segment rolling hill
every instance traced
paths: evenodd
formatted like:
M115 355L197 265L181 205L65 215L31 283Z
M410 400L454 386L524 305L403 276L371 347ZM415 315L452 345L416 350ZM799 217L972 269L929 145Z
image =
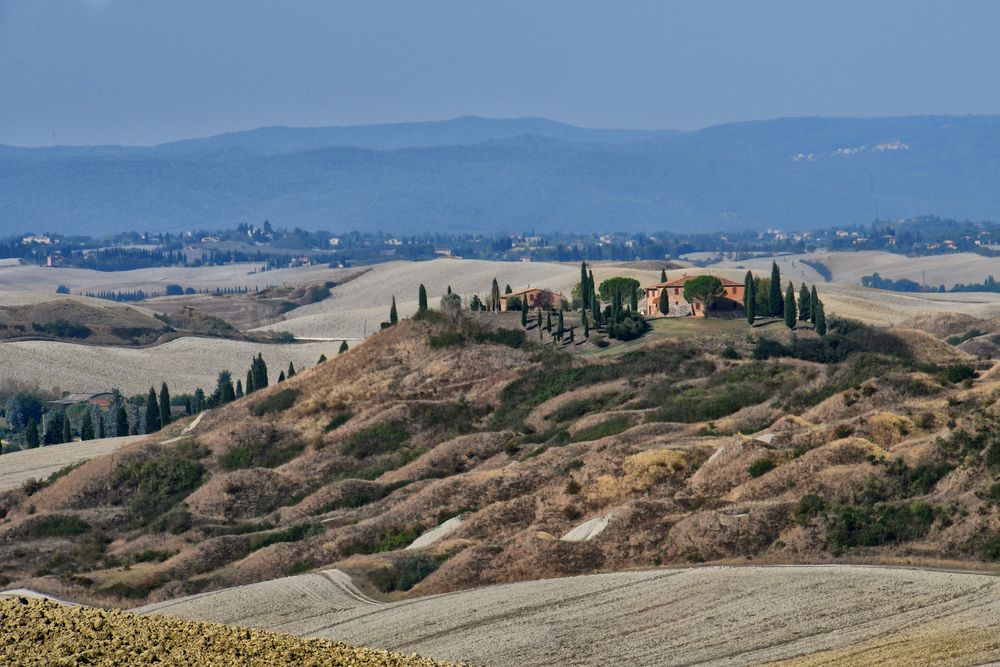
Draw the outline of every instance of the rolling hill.
M538 119L503 121L464 119L435 124L309 129L273 128L150 147L0 148L0 224L8 231L87 229L94 233L129 229L178 230L268 218L288 227L399 232L531 230L718 230L781 227L807 228L935 213L978 219L1000 217L1000 116L853 119L798 118L722 125L694 132L645 133L579 129Z

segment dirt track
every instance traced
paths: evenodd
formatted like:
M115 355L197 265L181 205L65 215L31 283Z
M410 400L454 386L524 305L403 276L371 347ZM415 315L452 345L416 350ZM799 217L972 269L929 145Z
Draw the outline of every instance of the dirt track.
M885 568L792 566L776 568L709 568L618 573L505 585L386 604L372 602L352 591L336 571L298 576L144 607L140 612L255 626L310 637L319 637L483 665L755 665L781 661L789 665L982 665L1000 657L1000 580L984 575Z

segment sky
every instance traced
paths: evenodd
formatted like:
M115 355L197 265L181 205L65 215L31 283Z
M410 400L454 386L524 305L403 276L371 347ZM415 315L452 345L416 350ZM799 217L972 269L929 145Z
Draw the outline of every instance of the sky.
M81 144L149 144L271 125L307 126L363 124L444 119L465 115L496 117L539 116L590 127L695 129L725 122L792 116L863 116L1000 113L1000 58L996 46L1000 2L966 0L744 0L640 1L542 0L386 2L379 0L267 2L259 0L0 0L0 144L29 146Z

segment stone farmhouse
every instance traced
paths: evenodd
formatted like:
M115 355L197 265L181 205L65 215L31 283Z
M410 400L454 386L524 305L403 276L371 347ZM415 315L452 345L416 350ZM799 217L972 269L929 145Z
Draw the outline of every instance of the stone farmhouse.
M662 291L666 290L668 295L670 315L690 314L695 317L706 317L705 305L700 302L688 303L684 297L684 284L697 276L685 274L677 278L645 287L646 299L646 309L645 316L650 317L658 317L663 316L659 310L659 299ZM743 310L744 284L726 278L718 277L723 287L723 293L710 305L709 312L721 312Z
M565 298L562 294L539 288L528 288L500 296L500 308L501 312L506 312L509 307L509 300L516 298L522 305L527 304L528 308L543 307L554 308L558 308L560 304Z

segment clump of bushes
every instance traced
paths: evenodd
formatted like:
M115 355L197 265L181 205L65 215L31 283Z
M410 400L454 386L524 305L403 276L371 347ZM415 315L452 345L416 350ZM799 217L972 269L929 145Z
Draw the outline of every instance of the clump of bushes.
M395 591L408 591L440 567L443 559L426 554L419 553L406 556L388 567L378 569L369 574L369 578L376 587L385 594Z
M88 327L82 324L74 323L64 319L59 319L54 321L42 324L35 322L31 323L34 331L62 338L86 339L92 334L92 330Z
M24 533L27 538L32 539L55 537L71 537L80 535L90 530L90 525L76 516L60 515L49 515L32 519L24 529Z
M208 455L208 450L195 443L187 442L158 450L154 453L138 460L133 460L117 469L114 482L115 486L123 496L134 518L143 523L147 523L172 508L185 497L201 485L205 471L199 460Z
M590 427L581 430L576 433L570 438L570 442L580 442L596 440L621 433L631 427L631 420L625 416L620 416L605 421Z
M283 530L255 535L251 536L249 547L251 552L258 550L277 543L297 542L322 533L326 528L320 523L309 523L295 525Z
M775 461L769 457L762 457L755 460L748 466L747 471L753 479L761 476L772 470L776 467Z
M828 547L837 550L853 547L870 547L901 543L922 537L927 534L937 514L934 507L926 503L916 501L911 503L901 504L878 503L871 506L841 506L828 520L826 534Z
M255 416L260 417L269 414L282 412L292 407L299 394L299 389L286 388L268 397L253 407L250 412Z
M304 449L304 445L301 441L295 440L283 443L279 433L269 427L243 440L241 444L231 449L219 459L220 465L226 470L233 470L260 467L272 468L282 465L295 457Z

